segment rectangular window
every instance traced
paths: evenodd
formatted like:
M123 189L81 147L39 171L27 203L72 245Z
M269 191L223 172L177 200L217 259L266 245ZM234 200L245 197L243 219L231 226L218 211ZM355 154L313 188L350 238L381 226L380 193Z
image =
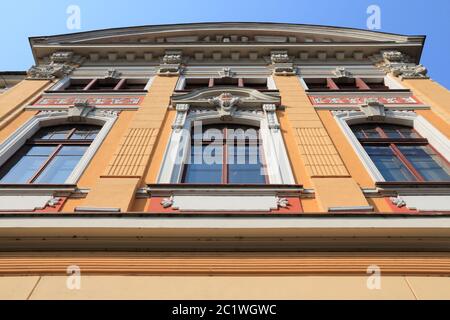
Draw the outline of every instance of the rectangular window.
M145 90L148 79L117 79L70 79L69 85L58 90L61 91L122 91L141 91Z

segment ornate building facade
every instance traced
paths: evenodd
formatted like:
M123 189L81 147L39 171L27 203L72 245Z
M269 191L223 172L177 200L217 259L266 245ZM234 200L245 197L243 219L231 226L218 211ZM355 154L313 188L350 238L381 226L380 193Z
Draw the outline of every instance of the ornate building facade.
M29 38L36 65L26 73L2 73L6 85L0 88L0 277L1 297L42 298L229 298L450 298L450 244L450 92L429 78L420 61L425 38L334 27L262 23L206 23L122 28L63 35ZM65 285L70 267L81 273L81 290L73 290ZM370 287L371 278L381 274L381 287Z

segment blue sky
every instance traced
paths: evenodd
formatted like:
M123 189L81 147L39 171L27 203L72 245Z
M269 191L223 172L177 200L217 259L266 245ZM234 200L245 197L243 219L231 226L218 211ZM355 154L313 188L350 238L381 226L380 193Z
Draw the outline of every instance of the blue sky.
M81 10L81 29L75 31L86 31L96 29L140 25L220 21L251 21L282 22L339 26L361 28L365 29L368 16L366 12L369 5L378 5L381 9L381 31L414 35L428 35L422 62L429 70L433 79L450 88L450 35L450 1L446 0L274 0L170 0L163 1L146 0L15 0L2 2L0 13L0 36L4 45L0 53L0 70L27 70L33 63L28 41L28 36L48 35L74 32L67 29L68 15L66 11L69 5L78 5Z

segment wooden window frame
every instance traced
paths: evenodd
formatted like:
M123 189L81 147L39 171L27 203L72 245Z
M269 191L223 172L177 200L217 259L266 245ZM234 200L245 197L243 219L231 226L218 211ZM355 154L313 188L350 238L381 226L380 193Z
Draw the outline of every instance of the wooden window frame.
M64 146L85 146L89 147L93 143L94 139L83 139L69 140L71 138L78 128L75 125L66 135L64 139L37 139L32 137L31 139L27 140L24 146L28 146L31 148L34 146L54 146L55 150L50 154L44 162L39 168L31 177L28 181L24 183L25 185L32 184L38 179L45 169L46 169L59 153ZM14 157L15 155L11 156Z
M397 145L404 145L423 146L427 147L431 149L449 166L449 162L429 143L428 139L423 138L414 128L406 127L411 129L419 138L413 138L405 137L401 131L396 131L403 137L397 138L390 138L385 132L383 128L379 124L375 129L381 137L377 138L368 138L366 134L365 138L356 137L363 147L367 145L374 146L389 146L393 153L398 159L410 172L414 176L416 180L415 182L433 182L431 181L427 181L401 151Z
M222 124L224 125L210 126L207 130L211 128L221 130L222 134L224 138L219 145L222 147L222 167L221 172L222 172L220 185L242 185L240 184L233 184L229 182L229 178L228 147L228 126L230 125ZM189 164L187 163L183 165L181 177L181 184L189 185L190 183L185 183L187 171L186 169ZM246 126L248 128L253 128L258 131L257 142L257 147L262 149L262 141L260 141L259 132L260 129L256 127ZM200 145L193 135L192 135L190 144L191 150L192 153L192 148ZM201 142L201 146L213 144L217 142L204 141L202 138ZM267 175L264 175L264 185L269 184L269 180ZM264 153L259 148L258 153L259 157L264 157ZM246 138L244 146L250 145ZM264 168L264 162L260 165ZM205 131L203 131L202 134L203 135ZM192 154L190 152L190 157Z

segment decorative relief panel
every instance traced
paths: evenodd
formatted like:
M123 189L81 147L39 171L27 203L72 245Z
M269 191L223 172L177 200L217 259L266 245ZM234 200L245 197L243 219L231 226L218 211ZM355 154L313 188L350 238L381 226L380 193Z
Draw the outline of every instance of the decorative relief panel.
M28 79L45 80L51 80L57 78L62 78L68 75L77 68L84 62L85 58L81 56L76 55L72 52L68 51L66 52L57 52L50 56L48 63L35 66L29 69L28 74Z
M112 97L96 97L92 96L86 97L58 97L53 96L51 97L44 97L38 100L34 105L39 106L60 106L73 105L77 103L81 103L86 101L92 105L106 105L110 106L119 105L139 105L142 101L144 97L126 97L122 96Z
M314 105L338 105L342 104L345 105L349 105L353 104L358 105L364 104L368 101L376 101L383 104L387 105L392 104L399 104L416 105L423 104L416 98L411 96L409 97L385 97L363 96L325 96L309 95L309 98Z

